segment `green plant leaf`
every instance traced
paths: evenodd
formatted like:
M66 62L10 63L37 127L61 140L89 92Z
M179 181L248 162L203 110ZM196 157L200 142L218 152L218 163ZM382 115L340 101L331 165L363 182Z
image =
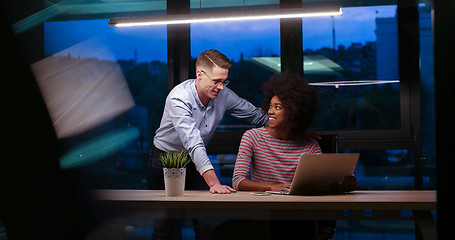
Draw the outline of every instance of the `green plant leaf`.
M170 151L164 153L160 155L160 159L163 165L163 167L168 168L183 168L187 166L187 165L191 160L188 155L188 154L183 151L177 152Z

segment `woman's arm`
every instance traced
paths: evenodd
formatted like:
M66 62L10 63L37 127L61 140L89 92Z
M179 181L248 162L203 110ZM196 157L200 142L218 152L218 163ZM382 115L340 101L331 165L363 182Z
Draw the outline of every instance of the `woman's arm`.
M244 179L238 185L238 190L253 191L279 191L283 190L288 191L290 190L290 183L282 184L272 184L257 182L252 180Z
M255 144L255 137L252 131L254 130L247 130L242 137L239 148L234 168L232 183L233 188L239 190L239 184L244 181L247 180L251 169L251 166L254 153Z

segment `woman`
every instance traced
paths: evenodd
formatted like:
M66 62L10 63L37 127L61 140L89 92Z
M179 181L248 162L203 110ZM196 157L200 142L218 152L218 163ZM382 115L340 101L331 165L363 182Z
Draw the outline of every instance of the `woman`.
M318 100L316 90L300 77L286 73L275 75L263 86L264 98L262 105L263 111L267 111L269 116L269 126L246 131L242 138L234 169L233 182L233 187L238 190L256 191L279 190L290 191L290 184L293 178L301 154L318 154L322 153L317 141L305 134L313 119L317 110ZM292 238L298 236L302 239L314 239L315 221L251 221L245 222L231 221L222 226L226 229L236 228L236 238L245 239L262 234L261 238L274 239L284 239L288 237ZM333 237L335 221L318 222L318 239L327 239ZM354 176L344 177L340 182L339 192L351 191L355 189L356 183ZM251 171L251 180L247 179Z
M246 131L242 138L234 169L233 182L233 187L238 190L258 191L277 190L289 190L299 159L302 154L318 154L322 153L317 141L305 134L313 120L318 106L317 91L300 77L286 73L273 75L263 86L264 98L262 105L263 111L267 111L269 116L269 126L253 129ZM340 180L340 185L337 192L353 191L357 183L353 176L348 176ZM251 170L251 180L247 179Z
M264 97L262 105L262 110L268 112L269 118L269 126L249 130L243 135L234 169L233 184L234 188L240 190L258 191L277 190L289 190L290 185L301 154L320 154L321 150L317 141L312 138L305 135L306 130L310 125L316 112L318 104L317 93L313 87L309 86L307 82L300 78L290 74L284 73L272 76L270 80L263 85ZM251 181L247 178L251 169Z

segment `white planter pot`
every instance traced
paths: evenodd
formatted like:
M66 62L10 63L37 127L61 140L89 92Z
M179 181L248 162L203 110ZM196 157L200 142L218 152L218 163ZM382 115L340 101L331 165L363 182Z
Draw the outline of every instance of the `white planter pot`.
M164 174L165 189L166 195L167 197L172 196L183 196L184 194L185 184L186 168L163 168Z

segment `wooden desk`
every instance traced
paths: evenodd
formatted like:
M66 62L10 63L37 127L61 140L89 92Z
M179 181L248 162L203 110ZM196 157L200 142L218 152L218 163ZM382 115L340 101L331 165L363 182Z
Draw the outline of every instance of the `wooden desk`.
M124 216L128 216L152 218L205 218L228 219L254 219L333 220L341 219L352 220L415 220L424 239L436 239L436 231L435 222L430 211L436 209L436 191L356 191L348 194L340 195L312 196L273 195L265 196L257 196L242 191L231 194L211 194L207 191L185 191L185 197L166 197L164 190L93 190L93 197L103 207L111 210L116 209L115 213ZM412 215L407 214L403 215L401 210L412 210Z

